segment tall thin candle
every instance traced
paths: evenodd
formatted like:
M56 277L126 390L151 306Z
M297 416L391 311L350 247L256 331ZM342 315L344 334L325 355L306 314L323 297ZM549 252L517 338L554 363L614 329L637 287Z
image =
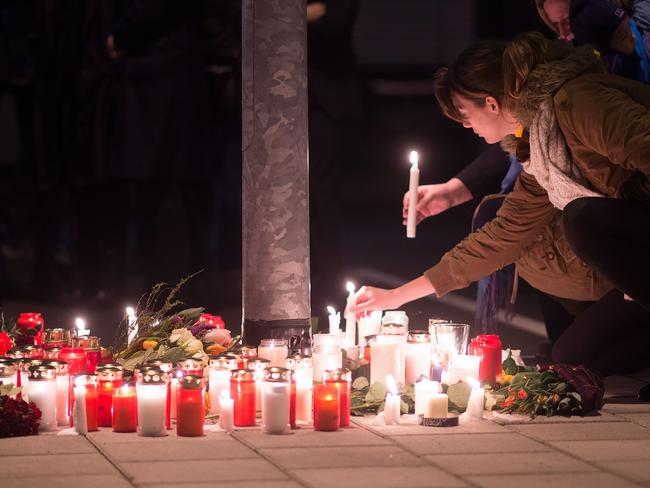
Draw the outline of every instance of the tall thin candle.
M419 170L418 165L419 157L417 151L411 151L409 159L410 159L411 165L409 177L409 204L407 218L407 238L416 238L416 228L417 222L416 218L417 214L418 188L419 184Z

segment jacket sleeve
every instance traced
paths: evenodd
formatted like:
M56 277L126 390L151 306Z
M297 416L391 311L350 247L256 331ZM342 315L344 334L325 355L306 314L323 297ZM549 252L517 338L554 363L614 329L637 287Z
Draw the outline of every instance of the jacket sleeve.
M522 171L512 192L508 194L496 217L477 231L471 234L443 256L439 263L423 273L433 286L437 296L441 297L451 291L466 287L471 283L515 261L522 251L535 239L558 212L549 201L546 191L541 188L533 176Z
M608 159L613 163L629 170L637 170L650 177L650 114L644 105L636 101L622 89L610 87L603 83L578 84L565 92L565 96L556 97L556 114L558 122L568 141L574 137L587 151L592 151Z
M501 190L501 183L508 171L510 164L508 156L498 144L494 144L482 153L467 166L456 175L469 190L475 199L480 199L489 194L499 193Z

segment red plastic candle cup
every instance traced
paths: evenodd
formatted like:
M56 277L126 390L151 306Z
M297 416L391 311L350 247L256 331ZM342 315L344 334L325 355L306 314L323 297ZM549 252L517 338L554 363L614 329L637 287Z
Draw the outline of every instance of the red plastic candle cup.
M83 337L78 337L73 340L73 347L78 348L83 348L86 356L85 361L85 372L94 373L101 360L101 351L100 338L95 336L85 336Z
M371 344L377 341L377 336L375 335L369 335L364 338L364 347L363 351L364 361L368 363L372 362L371 361Z
M230 393L231 397L234 401L234 426L256 426L256 382L254 376L254 371L249 369L236 369L231 372L230 389Z
M346 368L339 368L341 369L329 370L324 371L324 382L327 384L334 384L338 387L339 395L340 412L339 419L339 427L347 427L350 425L351 389L351 371Z
M112 411L112 423L113 431L122 433L129 432L136 432L137 428L137 402L136 389L133 384L125 384L113 390Z
M204 435L203 427L205 420L204 389L204 382L202 376L186 375L180 381L180 386L178 394L177 413L176 427L178 436L182 436L195 437Z
M291 374L290 397L290 428L295 429L297 424L296 423L296 381L294 372L292 370Z
M481 359L479 369L479 376L478 380L482 383L487 383L494 384L496 380L496 376L501 372L501 353L502 345L498 336L494 335L481 335L471 339L468 350L469 354L479 356Z
M41 347L43 344L44 335L43 331L44 327L44 322L41 313L21 313L17 320L17 324L20 329L21 334L18 340L19 345L33 345ZM33 329L29 332L27 331Z
M11 339L10 335L6 332L2 331L0 331L0 357L4 357L11 348L12 342L11 344Z
M240 351L239 355L239 359L238 368L243 369L248 368L248 361L252 359L257 359L257 348L252 346L243 346Z
M185 375L203 376L203 372L204 368L202 360L191 358L188 359L182 360L177 363L177 369Z
M339 386L335 383L323 383L321 384L314 384L313 390L314 412L314 429L317 431L337 431L340 421L340 401Z
M104 367L97 370L98 408L98 425L101 427L112 427L112 410L113 394L114 390L122 385L122 370L114 367Z
M68 365L68 370L71 375L74 375L85 371L86 363L86 356L85 352L83 348L75 347L65 347L61 349L58 360L59 359L66 361Z
M68 329L56 328L51 329L44 329L44 341L43 346L46 351L52 348L57 348L68 347L71 343L71 339L70 332Z

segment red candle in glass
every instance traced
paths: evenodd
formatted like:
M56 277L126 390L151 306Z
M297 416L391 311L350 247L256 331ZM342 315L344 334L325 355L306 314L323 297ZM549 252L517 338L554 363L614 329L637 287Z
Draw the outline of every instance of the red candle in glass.
M256 426L256 384L254 376L254 371L249 369L236 369L231 372L230 391L231 398L234 400L234 426Z
M21 333L17 340L20 345L31 345L42 346L44 336L43 332L44 326L44 321L40 313L21 313L17 320L17 324L20 329ZM30 329L34 329L30 333L26 332Z
M313 413L314 417L313 421L315 430L320 431L335 431L338 429L340 420L340 401L339 386L335 383L326 383L318 384L313 385L313 400L314 404Z
M498 335L479 335L471 340L468 349L469 354L481 357L479 369L479 381L494 384L496 380L496 376L501 372L501 355L502 345Z
M61 349L58 360L59 359L66 361L68 364L68 369L71 375L74 375L85 371L86 363L86 356L85 352L83 348L75 347L65 347Z
M177 415L176 427L178 436L188 436L190 437L203 436L203 429L205 418L204 395L204 383L202 377L193 375L185 375L180 381L180 387L178 392Z
M122 385L122 369L114 367L104 367L97 370L98 396L98 425L101 427L112 427L112 417L113 395L114 390Z
M114 390L112 404L112 426L114 432L136 432L137 428L137 399L135 386L131 384L124 384Z
M78 337L73 340L73 347L83 349L85 353L85 371L91 373L95 372L97 365L99 365L101 361L101 346L99 337L93 336L84 336L82 337Z
M159 367L166 374L167 380L167 391L165 421L166 429L171 429L171 415L172 393L173 395L171 377L173 370L173 363L159 360L155 360L153 361L148 361L146 365ZM186 365L190 370L197 370L199 367L202 373L202 362L198 362L198 366L194 364Z
M296 382L295 375L293 371L291 371L290 399L290 427L294 430L296 427Z
M339 368L341 369L329 370L324 371L324 382L337 385L339 393L340 414L339 417L339 427L346 427L350 425L351 389L351 371L346 368Z

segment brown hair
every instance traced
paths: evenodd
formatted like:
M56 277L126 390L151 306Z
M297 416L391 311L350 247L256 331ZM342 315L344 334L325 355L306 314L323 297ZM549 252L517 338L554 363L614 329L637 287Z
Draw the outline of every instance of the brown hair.
M448 117L462 123L462 118L452 99L453 94L459 95L472 101L478 105L484 105L486 96L492 96L501 103L504 98L502 67L502 59L506 44L500 41L480 41L472 45L461 53L458 57L449 67L441 68L436 72L434 88L434 93L443 113Z
M504 89L506 98L515 103L521 98L522 91L527 81L530 74L540 63L544 62L545 55L549 44L547 39L541 34L537 32L529 32L518 36L509 42L504 52L503 59L503 73Z

